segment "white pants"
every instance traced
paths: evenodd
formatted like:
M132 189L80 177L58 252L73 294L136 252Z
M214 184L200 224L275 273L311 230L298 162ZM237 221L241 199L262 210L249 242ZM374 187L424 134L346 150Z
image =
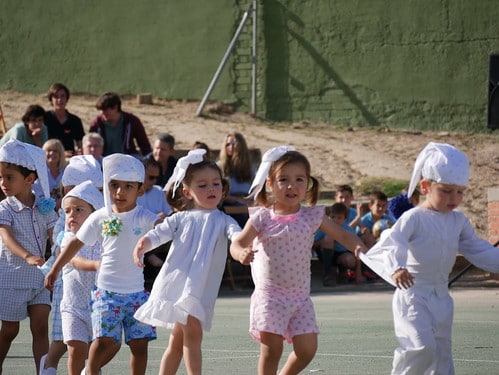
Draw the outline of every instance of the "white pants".
M451 341L451 334L453 319L453 301L448 292L443 293L432 290L422 293L411 289L405 290L397 289L394 295L392 304L395 332L399 345L394 353L392 375L454 375Z

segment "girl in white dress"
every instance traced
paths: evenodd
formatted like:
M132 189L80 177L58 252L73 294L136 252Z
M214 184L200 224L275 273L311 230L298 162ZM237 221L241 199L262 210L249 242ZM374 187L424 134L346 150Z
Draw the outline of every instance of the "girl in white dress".
M380 241L362 257L369 266L397 288L394 294L392 306L395 332L399 344L394 353L392 374L419 375L441 374L450 375L454 374L451 343L451 333L453 318L453 302L448 290L448 278L454 264L458 251L468 260L475 265L490 272L499 272L499 250L486 241L477 237L471 224L464 214L456 209L460 204L469 181L469 162L465 154L451 145L430 142L422 151L416 161L407 196L411 196L418 184L425 199L421 205L403 213L394 226L382 233Z
M216 299L226 263L228 239L233 240L241 229L234 219L220 211L217 207L228 190L228 185L223 179L219 167L214 163L204 159L205 149L191 150L188 155L179 159L173 174L166 186L168 203L178 211L170 216L140 239L134 250L134 261L138 266L143 267L143 254L168 241L173 240L166 261L155 281L148 301L136 311L135 318L145 323L172 329L168 345L161 361L160 375L175 374L183 357L189 375L201 374L202 356L201 352L202 330L210 331Z

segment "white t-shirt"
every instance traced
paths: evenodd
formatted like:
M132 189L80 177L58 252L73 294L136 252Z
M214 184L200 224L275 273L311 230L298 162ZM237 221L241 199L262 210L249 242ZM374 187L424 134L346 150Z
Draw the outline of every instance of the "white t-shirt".
M138 292L144 290L144 285L143 270L133 262L133 250L140 237L152 229L157 218L155 214L139 205L132 210L124 213L113 213L113 217L119 218L123 222L121 231L117 236L103 235L102 228L104 220L109 219L108 213L105 207L94 212L88 217L76 235L78 239L87 245L92 245L98 240L102 245L102 249L101 262L96 281L96 286L109 291L126 294Z

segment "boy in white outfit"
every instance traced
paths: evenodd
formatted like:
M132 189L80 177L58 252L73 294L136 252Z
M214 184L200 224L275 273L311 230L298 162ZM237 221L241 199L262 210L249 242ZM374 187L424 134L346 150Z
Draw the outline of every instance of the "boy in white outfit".
M396 287L392 305L393 311L395 332L399 345L394 354L392 374L401 374L428 375L432 374L449 375L454 374L451 344L451 331L453 320L453 302L448 290L448 278L454 264L458 251L474 265L490 272L499 272L499 250L486 241L477 237L471 224L464 214L456 210L463 198L464 193L469 181L469 162L465 154L451 145L430 142L422 151L416 161L408 192L410 197L419 182L421 192L426 198L422 204L405 212L392 228L383 232L380 241L361 258L372 268Z
M85 244L91 245L98 241L102 244L102 253L100 266L92 296L92 324L94 340L91 345L87 367L81 372L91 375L96 375L121 344L123 330L125 335L125 342L129 345L131 352L130 366L132 374L144 374L146 370L148 341L156 338L154 328L133 318L134 312L148 299L148 293L144 289L144 282L142 270L134 265L132 254L133 249L139 238L155 225L158 219L156 215L136 204L137 197L143 194L144 167L139 160L129 155L113 154L103 158L104 188L104 197L105 207L91 214L54 264L52 271L46 276L45 285L50 289L60 270Z

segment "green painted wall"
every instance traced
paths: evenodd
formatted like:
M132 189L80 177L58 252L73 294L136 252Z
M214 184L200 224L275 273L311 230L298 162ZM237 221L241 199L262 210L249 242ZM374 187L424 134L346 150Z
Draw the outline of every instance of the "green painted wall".
M385 125L409 129L427 129L484 131L486 127L488 56L491 51L499 51L499 6L495 0L259 0L258 115L276 121L309 120L356 126ZM149 92L156 96L178 99L201 99L250 1L211 0L207 1L185 0L176 2L161 0L72 0L63 1L3 0L0 15L0 90L8 89L41 94L54 81L64 81L73 91L97 94L111 90L124 94L129 93ZM211 98L237 104L242 111L250 108L251 28L248 24Z

